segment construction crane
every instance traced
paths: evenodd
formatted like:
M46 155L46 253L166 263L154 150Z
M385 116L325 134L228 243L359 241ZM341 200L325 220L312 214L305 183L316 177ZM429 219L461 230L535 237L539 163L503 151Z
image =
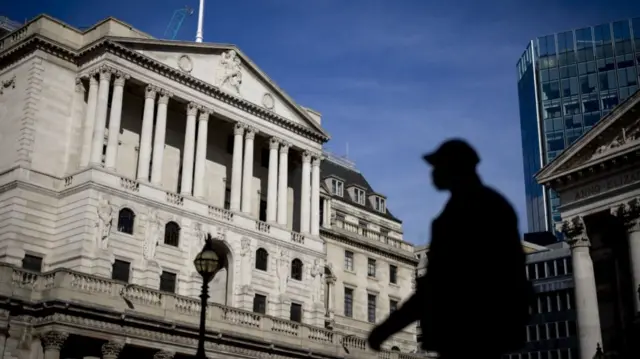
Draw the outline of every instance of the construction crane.
M163 37L174 41L176 37L183 22L187 16L191 16L193 14L194 10L188 6L184 6L186 7L179 9L174 12L172 17L166 29Z

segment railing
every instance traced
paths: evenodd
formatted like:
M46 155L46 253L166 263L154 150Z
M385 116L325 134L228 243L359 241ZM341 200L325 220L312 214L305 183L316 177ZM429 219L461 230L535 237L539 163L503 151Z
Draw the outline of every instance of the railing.
M4 264L0 265L0 292L0 296L9 297L20 300L41 302L54 301L92 305L110 308L115 312L124 310L122 304L125 299L132 304L133 309L137 314L154 318L167 322L195 326L199 323L200 300L171 293L163 292L135 285L128 285L108 279L65 269L60 269L40 274ZM370 358L375 354L368 350L365 339L325 329L213 303L208 304L206 322L208 330L227 334L248 335L270 342L294 345L302 345L312 351L321 351L338 353L346 347L352 358ZM425 356L384 351L378 354L378 358L403 359L425 358Z
M355 234L368 239L372 239L393 247L401 249L407 251L413 251L413 247L410 245L400 240L389 237L384 235L379 232L339 219L334 219L333 225L336 227Z

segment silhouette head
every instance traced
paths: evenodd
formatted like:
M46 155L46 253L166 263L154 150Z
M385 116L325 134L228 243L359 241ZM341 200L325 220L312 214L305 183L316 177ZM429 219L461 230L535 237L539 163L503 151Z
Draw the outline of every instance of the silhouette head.
M446 190L453 191L460 185L477 179L476 167L480 161L478 154L466 141L459 139L446 140L435 152L424 155L423 159L432 166L432 178L434 186L439 190Z

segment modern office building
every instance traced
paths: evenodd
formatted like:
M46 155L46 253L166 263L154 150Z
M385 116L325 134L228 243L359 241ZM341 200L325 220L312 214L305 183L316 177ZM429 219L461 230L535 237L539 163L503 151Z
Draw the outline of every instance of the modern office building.
M625 20L561 32L536 38L530 42L517 64L519 105L521 126L528 228L528 232L555 231L555 224L561 221L558 210L559 198L555 192L538 184L534 178L536 173L595 124L612 109L637 90L640 70L640 18Z

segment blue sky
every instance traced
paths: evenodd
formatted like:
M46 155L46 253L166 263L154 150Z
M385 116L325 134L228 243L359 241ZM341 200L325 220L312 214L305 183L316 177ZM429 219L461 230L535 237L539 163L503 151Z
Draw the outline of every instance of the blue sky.
M530 39L541 35L640 15L640 2L627 0L544 0L532 1L510 0L231 0L206 0L204 41L236 44L295 100L322 113L323 124L333 137L327 148L344 156L348 144L349 154L376 190L388 196L388 206L404 223L406 240L418 244L427 242L431 218L438 214L448 197L431 189L429 169L420 159L422 153L431 150L448 137L464 137L477 147L482 158L480 171L486 181L509 197L520 213L521 229L525 230L524 196L515 64ZM108 16L116 17L151 35L161 37L174 11L186 5L197 8L197 0L140 0L78 1L31 0L22 2L7 1L0 5L0 13L20 22L44 12L77 27L87 27ZM197 20L195 15L184 21L178 37L184 40L194 39Z

